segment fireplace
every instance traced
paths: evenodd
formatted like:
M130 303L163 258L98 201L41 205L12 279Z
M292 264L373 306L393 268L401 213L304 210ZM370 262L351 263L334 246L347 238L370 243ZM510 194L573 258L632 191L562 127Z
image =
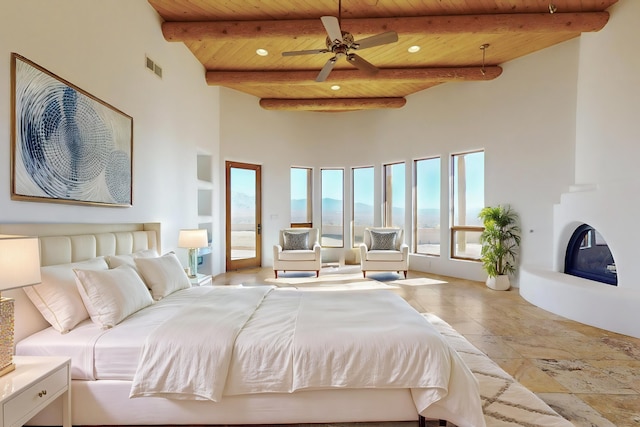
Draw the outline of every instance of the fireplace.
M552 250L550 262L546 264L521 265L519 272L520 294L531 303L561 316L607 330L640 338L640 325L637 314L640 303L640 265L637 258L637 234L634 227L638 210L632 202L632 195L640 193L640 183L634 183L632 187L610 184L572 186L569 192L562 194L560 202L554 206L553 215ZM567 256L569 252L587 257L567 266ZM577 276L570 272L576 266L598 265L594 268L584 269ZM621 201L629 201L629 206L621 207Z
M571 237L567 246L564 272L571 275L611 285L618 286L617 273L615 261L607 243L601 234L594 228L587 224L583 224L577 228Z

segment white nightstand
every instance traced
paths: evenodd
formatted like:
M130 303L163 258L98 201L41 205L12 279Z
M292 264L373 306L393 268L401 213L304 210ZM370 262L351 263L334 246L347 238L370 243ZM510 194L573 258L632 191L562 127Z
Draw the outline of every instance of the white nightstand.
M197 276L192 278L190 276L190 281L192 286L211 286L212 284L212 275L197 274Z
M64 357L14 356L15 370L10 373L0 377L0 427L17 427L23 425L61 395L63 402L63 427L71 427L70 370L70 358Z

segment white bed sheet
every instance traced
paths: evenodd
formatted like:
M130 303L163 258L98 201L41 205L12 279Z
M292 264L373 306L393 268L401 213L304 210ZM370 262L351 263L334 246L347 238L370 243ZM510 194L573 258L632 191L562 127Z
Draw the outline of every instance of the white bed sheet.
M35 356L66 356L71 358L71 373L72 379L95 380L94 369L94 347L96 342L106 331L102 330L89 319L86 319L69 332L63 334L51 327L38 332L22 340L16 344L16 355Z
M104 330L88 319L69 332L62 334L51 327L35 333L16 344L16 355L32 355L67 356L72 358L72 379L85 380L130 380L134 377L143 343L147 336L181 308L185 303L193 298L191 295L199 293L198 288L191 288L190 292L177 292L130 316L113 328Z
M131 381L135 374L145 337L185 307L184 304L212 291L212 287L195 287L175 293L134 314L112 329L102 331L88 320L72 331L66 334L61 334L51 329L44 330L18 343L17 354L32 355L66 355L72 358L72 374L75 379L91 380L95 379ZM458 421L458 425L482 425L480 419L482 415L478 404L478 411L471 411L464 402L475 400L479 403L479 397L471 386L462 391L460 385L468 384L468 372L454 363L450 385L456 389L457 393L450 393L430 408L440 417ZM266 316L266 325L280 326L296 321L284 312L273 312L271 316ZM358 306L352 301L345 304L339 304L340 309L358 310ZM427 407L421 405L421 398L415 395L415 389L413 399L417 407ZM244 390L225 390L225 395L248 391ZM252 337L247 337L243 351L251 347L246 346ZM296 305L296 299L289 299L291 304ZM462 407L456 407L456 402L463 402ZM231 370L236 370L242 366L233 366ZM318 317L318 322L322 322L322 317ZM469 424L469 418L475 419ZM255 331L259 329L247 329Z

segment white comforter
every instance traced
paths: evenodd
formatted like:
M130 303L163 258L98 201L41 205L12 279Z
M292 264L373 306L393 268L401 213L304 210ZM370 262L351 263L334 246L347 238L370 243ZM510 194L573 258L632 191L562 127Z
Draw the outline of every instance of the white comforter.
M223 396L256 393L289 393L302 390L337 388L410 388L419 413L437 401L442 410L443 418L452 414L464 422L458 425L485 426L476 379L432 325L397 295L386 291L325 293L291 291L261 286L252 288L209 287L192 289L193 301L155 330L145 343L131 390L131 397L156 396L172 398L219 401Z

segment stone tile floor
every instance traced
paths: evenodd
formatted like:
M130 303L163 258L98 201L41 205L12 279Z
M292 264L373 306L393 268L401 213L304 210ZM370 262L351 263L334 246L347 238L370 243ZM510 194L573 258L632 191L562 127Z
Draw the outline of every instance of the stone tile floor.
M506 291L494 291L487 288L483 283L410 271L406 281L392 273L369 273L366 277L398 287L393 290L401 295L419 312L431 312L446 321L523 385L535 393L555 410L578 427L640 426L640 339L625 336L575 322L553 314L532 305L523 299L516 288ZM214 284L259 284L274 276L270 268L244 270L222 274L214 277Z

